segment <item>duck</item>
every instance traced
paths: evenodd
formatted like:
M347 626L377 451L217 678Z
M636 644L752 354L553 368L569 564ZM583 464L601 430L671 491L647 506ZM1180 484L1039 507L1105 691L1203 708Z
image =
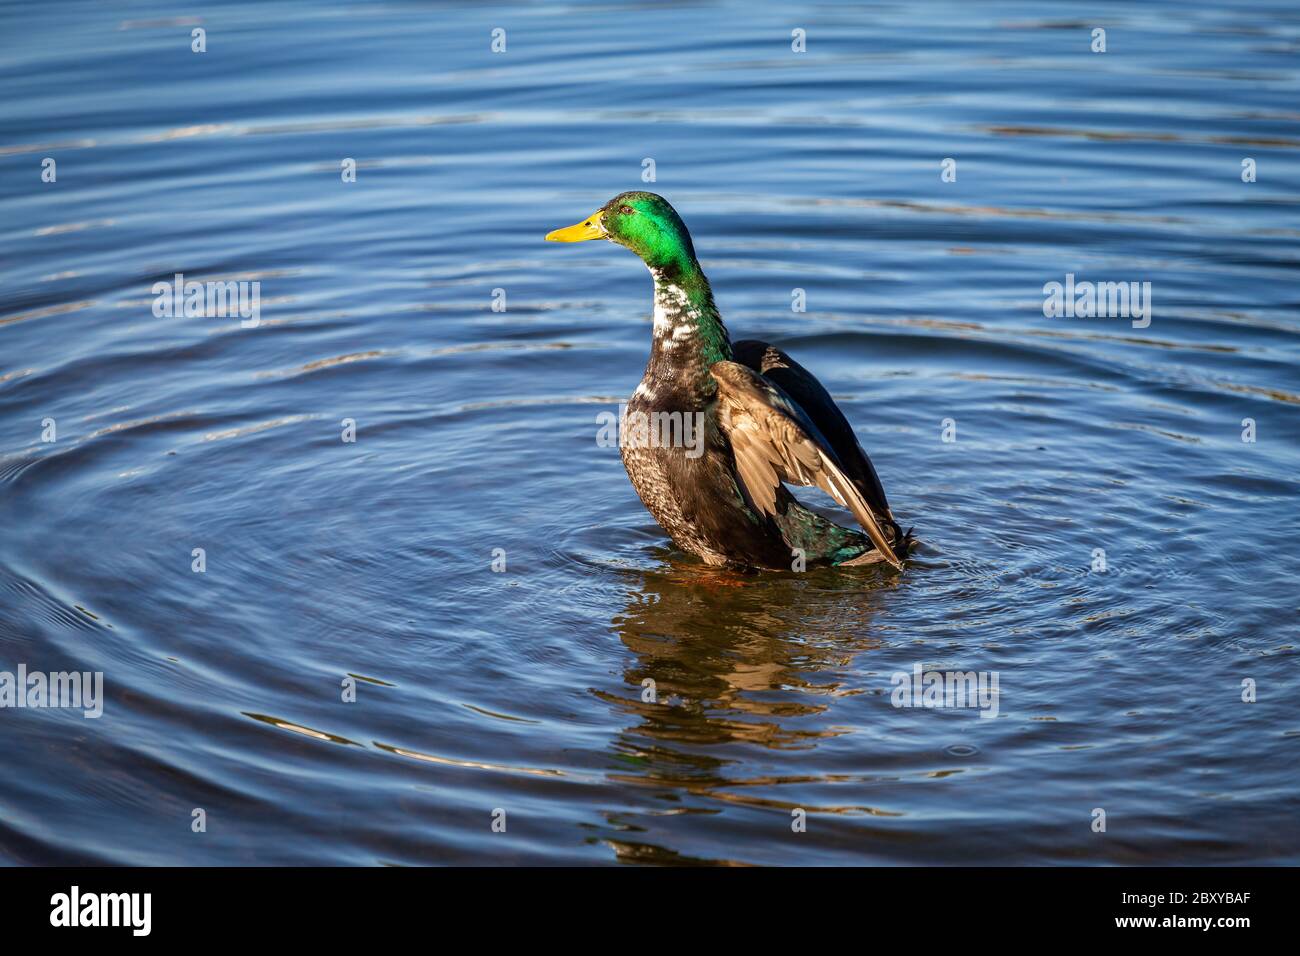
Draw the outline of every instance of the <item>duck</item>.
M821 383L780 348L758 339L731 341L684 221L666 199L652 192L632 191L618 194L581 222L549 232L544 239L562 243L603 240L628 248L645 263L653 279L652 343L643 378L623 409L619 446L628 478L646 508L677 547L711 565L787 571L816 566L887 565L900 570L913 545L912 529L904 532L891 511L879 476L846 418ZM862 530L839 525L800 503L787 486L821 488L849 511ZM628 423L672 422L674 428L628 428Z

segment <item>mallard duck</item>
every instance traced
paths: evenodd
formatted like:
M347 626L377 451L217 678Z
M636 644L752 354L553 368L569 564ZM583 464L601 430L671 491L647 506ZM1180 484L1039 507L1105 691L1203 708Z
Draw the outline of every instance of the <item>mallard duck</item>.
M603 239L627 247L645 262L654 280L653 343L644 376L626 406L620 443L625 469L640 499L677 547L711 564L786 570L812 565L855 565L884 561L899 569L913 539L893 518L877 473L840 410L816 378L778 348L758 340L730 341L684 222L663 196L636 190L618 195L580 223L548 233L548 241L569 242ZM784 485L819 486L850 510L866 534L836 524L800 504ZM627 421L670 422L675 420L702 426L697 443L655 441L654 427L629 442Z

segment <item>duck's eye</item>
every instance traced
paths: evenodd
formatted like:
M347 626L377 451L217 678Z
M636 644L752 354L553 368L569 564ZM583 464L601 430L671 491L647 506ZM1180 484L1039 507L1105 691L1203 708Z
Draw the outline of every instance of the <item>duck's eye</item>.
M631 207L627 205L623 205L619 207L619 212L625 215L631 215L635 213L635 210Z

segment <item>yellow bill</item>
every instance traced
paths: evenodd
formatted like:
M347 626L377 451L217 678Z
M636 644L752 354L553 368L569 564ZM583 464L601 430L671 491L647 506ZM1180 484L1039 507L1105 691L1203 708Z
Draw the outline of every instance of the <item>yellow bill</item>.
M606 237L606 232L601 222L601 212L599 210L582 222L550 232L545 237L546 241L569 242L576 242L602 238Z

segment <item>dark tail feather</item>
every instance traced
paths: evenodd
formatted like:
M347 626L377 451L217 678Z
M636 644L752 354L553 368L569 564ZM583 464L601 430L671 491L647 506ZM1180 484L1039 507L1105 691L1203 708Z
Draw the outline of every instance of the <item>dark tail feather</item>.
M915 541L913 533L914 528L909 528L906 532L902 531L901 526L891 518L886 523L892 533L891 546L900 560L907 557Z

